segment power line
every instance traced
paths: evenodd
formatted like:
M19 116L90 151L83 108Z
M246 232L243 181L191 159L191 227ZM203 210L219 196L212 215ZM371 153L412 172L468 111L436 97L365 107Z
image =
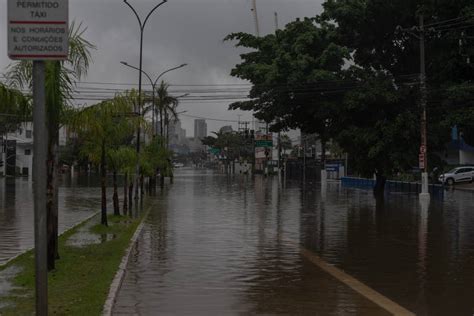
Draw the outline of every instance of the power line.
M182 116L199 119L203 119L211 121L228 122L234 123L238 123L240 121L236 120L228 120L215 118L199 116L192 115L186 114L180 114L180 116Z

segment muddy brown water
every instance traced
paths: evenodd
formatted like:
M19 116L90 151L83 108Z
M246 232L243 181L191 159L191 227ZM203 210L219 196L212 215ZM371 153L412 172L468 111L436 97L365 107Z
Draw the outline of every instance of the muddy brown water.
M173 185L157 196L157 207L152 210L132 255L114 311L115 315L126 314L154 315L158 314L229 315L241 314L384 315L388 313L368 298L357 293L310 262L302 254L302 246L398 304L419 315L472 315L474 311L474 221L473 194L461 192L447 192L443 200L432 199L430 203L420 203L416 195L402 194L390 194L382 201L376 201L370 192L358 189L342 188L338 183L330 183L325 190L318 183L287 182L284 187L274 178L236 176L232 177L216 174L211 171L181 169L177 174Z
M2 178L0 181L0 266L11 258L34 246L34 228L33 191L32 182L27 179L19 178L15 179L9 178ZM96 177L82 176L71 180L68 176L63 176L59 190L59 230L62 232L81 222L93 214L100 210L100 189L97 184L99 183Z

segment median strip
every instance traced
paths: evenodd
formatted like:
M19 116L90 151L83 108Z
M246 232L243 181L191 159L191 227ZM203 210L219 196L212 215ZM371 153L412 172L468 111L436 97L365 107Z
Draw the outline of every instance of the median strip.
M145 212L138 218L132 218L125 216L109 216L109 227L101 226L98 215L67 231L59 239L59 251L61 259L57 261L57 268L48 275L48 290L49 314L86 315L101 315L110 287L124 256L129 251L132 237L136 236L137 229L142 221ZM34 252L30 250L14 259L0 268L0 273L12 267L17 273L11 280L12 290L0 298L0 315L29 315L34 314L35 309L34 288L35 284L34 273ZM83 244L72 241L82 234L96 237L92 239L86 237ZM151 209L151 203L146 203L146 210Z

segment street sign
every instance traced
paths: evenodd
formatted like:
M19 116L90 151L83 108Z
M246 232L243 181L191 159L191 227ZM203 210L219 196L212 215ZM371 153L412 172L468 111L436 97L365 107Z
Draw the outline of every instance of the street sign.
M256 140L255 143L255 147L259 147L272 148L273 146L273 141L271 140Z
M420 169L424 169L425 167L425 154L419 154L419 167Z
M420 147L420 154L425 154L426 152L426 146L422 145Z
M213 147L209 149L209 152L212 154L217 155L222 151L218 148L215 148Z
M325 167L327 172L339 172L340 165L338 164L326 164L326 166Z
M8 54L11 59L18 60L63 60L68 58L68 0L32 0L26 1L12 0L8 0Z

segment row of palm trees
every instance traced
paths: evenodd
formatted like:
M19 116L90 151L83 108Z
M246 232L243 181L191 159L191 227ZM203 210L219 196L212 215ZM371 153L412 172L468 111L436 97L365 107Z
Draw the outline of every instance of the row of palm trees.
M153 129L142 116L137 116L134 111L138 102L139 94L133 89L122 94L117 94L114 98L86 108L76 110L67 121L69 127L76 133L76 137L80 142L80 149L81 155L86 156L89 161L100 167L102 200L101 207L101 223L107 226L107 173L111 171L113 182L113 206L115 215L120 215L117 179L119 173L124 175L124 199L123 214L127 214L134 185L132 179L138 176L142 179L146 177L153 178L158 170L163 176L171 173L171 153L167 150L162 136L152 137L150 142L144 146L139 156L133 147L134 133L137 127L142 127L152 136ZM135 167L139 163L141 173L137 176Z
M154 107L147 95L139 96L136 91L128 91L113 98L83 109L75 109L71 101L76 84L86 75L91 63L91 51L96 47L84 38L85 29L81 24L77 25L73 23L70 28L69 39L69 55L66 61L46 61L46 102L48 118L48 174L47 178L48 266L49 271L55 268L55 260L59 258L58 249L58 202L59 130L62 125L67 124L77 133L81 154L98 166L100 166L102 186L102 224L107 225L106 176L109 170L113 175L114 193L113 197L114 213L120 215L117 181L118 174L123 174L125 179L123 209L123 213L127 214L131 201L130 197L133 187L132 177L138 176L134 167L139 162L141 178L154 176L158 169L162 175L171 174L171 162L167 144L168 135L167 130L168 123L175 118L178 99L168 94L168 85L163 82L157 92L158 99ZM0 123L1 121L0 133L4 134L17 129L20 122L31 121L31 97L21 91L30 91L32 87L32 61L19 61L10 65L6 74L8 85L0 84ZM143 152L139 157L132 147L132 142L137 141L132 134L138 125L145 126L150 133L152 141L144 147ZM144 115L154 110L162 123L159 136L155 126L150 128L143 117L136 117L138 100L141 96L145 104Z

